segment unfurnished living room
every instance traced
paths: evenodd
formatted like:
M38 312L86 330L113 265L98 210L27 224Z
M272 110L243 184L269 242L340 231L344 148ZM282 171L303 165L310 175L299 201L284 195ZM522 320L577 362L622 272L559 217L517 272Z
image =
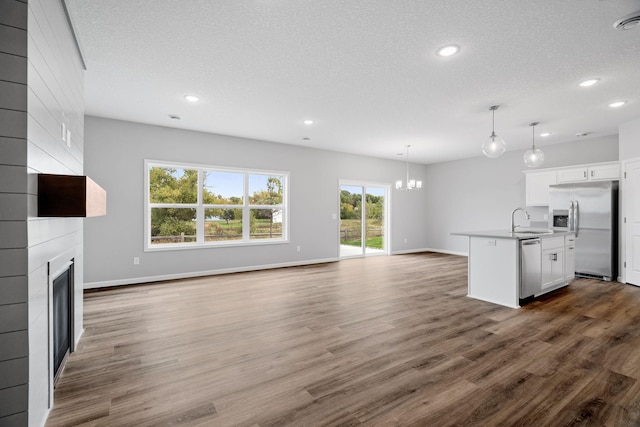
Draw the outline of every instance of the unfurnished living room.
M636 0L499 1L263 0L0 0L0 427L117 426L640 426L640 120L640 3Z

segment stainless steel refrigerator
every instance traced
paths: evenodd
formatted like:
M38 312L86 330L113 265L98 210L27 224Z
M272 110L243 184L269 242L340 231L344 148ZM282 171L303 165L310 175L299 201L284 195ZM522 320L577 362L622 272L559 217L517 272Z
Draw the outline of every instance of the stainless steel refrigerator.
M617 279L618 249L618 181L602 181L554 185L550 186L549 211L549 228L564 231L572 231L576 232L575 253L575 267L577 276L602 279L608 281Z

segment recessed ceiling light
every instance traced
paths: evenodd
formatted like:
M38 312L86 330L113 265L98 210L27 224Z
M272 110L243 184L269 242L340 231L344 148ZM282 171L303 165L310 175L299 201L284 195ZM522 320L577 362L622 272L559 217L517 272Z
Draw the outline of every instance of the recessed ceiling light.
M176 120L180 120L182 118L179 115L171 114L168 116L172 119Z
M193 95L185 95L184 97L187 101L192 102L197 102L201 99L197 96Z
M598 78L593 78L595 79L590 79L583 81L579 83L579 86L584 87L589 87L594 85L598 83L601 80Z
M547 137L551 135L551 133L549 132L544 132L539 135L542 137Z
M609 104L609 107L616 108L620 107L626 104L628 102L626 101L617 101Z
M315 122L312 120L311 120L307 119L309 120L305 120L302 122L306 125L311 125Z
M459 52L460 48L459 46L455 45L449 45L439 48L436 52L437 56L446 57L451 56Z

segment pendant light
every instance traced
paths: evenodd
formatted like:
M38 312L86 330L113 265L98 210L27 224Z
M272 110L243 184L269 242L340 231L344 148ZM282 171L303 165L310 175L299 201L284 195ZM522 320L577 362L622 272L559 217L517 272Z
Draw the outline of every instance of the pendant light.
M484 142L482 146L482 151L485 156L491 158L497 158L501 156L506 150L506 142L501 138L495 134L495 111L499 108L498 104L489 108L492 113L492 132L487 141Z
M530 168L534 168L540 166L544 161L544 154L541 149L536 148L535 143L535 126L539 124L539 122L534 122L529 125L532 127L532 148L526 152L523 157L525 165Z
M403 181L401 180L396 181L395 186L396 190L404 190L409 191L415 189L419 190L422 186L422 180L409 179L409 148L412 146L407 144L406 149L406 187L403 187Z

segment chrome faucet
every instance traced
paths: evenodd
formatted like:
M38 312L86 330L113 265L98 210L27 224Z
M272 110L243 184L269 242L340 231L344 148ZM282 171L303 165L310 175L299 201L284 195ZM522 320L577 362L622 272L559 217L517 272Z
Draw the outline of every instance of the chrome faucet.
M512 211L511 218L511 232L514 233L517 226L515 225L514 218L516 212L520 210L521 211L523 211L525 215L527 220L531 219L529 214L524 208L518 207Z

